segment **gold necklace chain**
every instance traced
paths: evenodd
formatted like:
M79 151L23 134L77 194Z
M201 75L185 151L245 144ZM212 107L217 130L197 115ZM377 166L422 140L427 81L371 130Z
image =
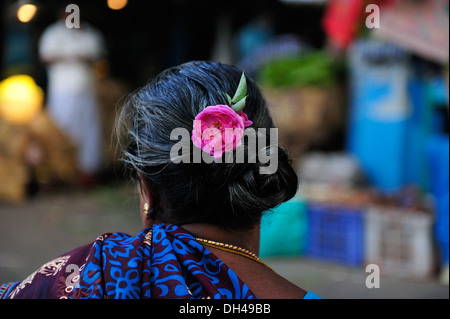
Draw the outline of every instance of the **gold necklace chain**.
M238 246L225 243L219 242L214 241L201 238L196 238L196 240L202 243L207 246L214 248L231 253L242 256L249 259L257 262L263 265L272 271L275 272L272 268L260 260L260 258L254 253L248 250Z

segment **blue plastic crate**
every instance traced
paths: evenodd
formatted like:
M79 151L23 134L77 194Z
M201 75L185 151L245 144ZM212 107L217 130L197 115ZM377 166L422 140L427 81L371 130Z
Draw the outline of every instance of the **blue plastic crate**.
M306 256L317 259L356 267L362 265L364 258L364 234L363 209L352 207L347 207L342 205L325 203L309 203L307 209L309 224L309 233L307 245Z

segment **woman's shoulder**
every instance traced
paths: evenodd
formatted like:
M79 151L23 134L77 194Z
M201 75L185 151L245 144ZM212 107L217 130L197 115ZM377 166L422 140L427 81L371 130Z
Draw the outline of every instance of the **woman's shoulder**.
M271 274L268 272L264 274L265 282L266 287L265 287L264 291L257 289L260 293L254 292L259 298L280 299L301 299L308 295L308 292L302 288L291 282L278 273L274 272Z
M239 259L234 256L225 254L220 252L216 252L218 256L249 288L259 299L300 299L305 297L309 297L308 292L300 287L291 282L275 271L277 270L266 266L264 263L257 263L251 260L245 259Z
M260 278L258 283L255 283L254 279L248 278L251 282L247 281L246 283L253 291L258 298L263 299L322 299L321 297L311 291L306 290L302 288L291 282L276 272L271 272L273 273L263 271L263 273L259 275Z

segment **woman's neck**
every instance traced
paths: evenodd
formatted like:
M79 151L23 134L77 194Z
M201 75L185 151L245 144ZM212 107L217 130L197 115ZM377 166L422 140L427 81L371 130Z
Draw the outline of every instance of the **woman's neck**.
M215 225L203 223L182 224L181 227L190 233L195 237L233 245L246 249L258 255L259 254L260 232L259 225L251 229L239 230L233 230L223 227Z

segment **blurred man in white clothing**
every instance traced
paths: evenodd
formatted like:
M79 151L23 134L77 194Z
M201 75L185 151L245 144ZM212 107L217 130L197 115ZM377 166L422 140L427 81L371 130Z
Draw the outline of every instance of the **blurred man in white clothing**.
M105 50L102 35L93 27L85 23L81 23L79 28L71 28L67 26L66 19L69 14L64 9L61 19L47 28L40 39L39 52L41 58L48 66L48 112L55 124L72 139L78 150L78 168L80 172L80 181L84 184L90 184L93 178L100 169L101 161L101 135L100 120L95 87L95 79L93 69L93 63L105 55Z

